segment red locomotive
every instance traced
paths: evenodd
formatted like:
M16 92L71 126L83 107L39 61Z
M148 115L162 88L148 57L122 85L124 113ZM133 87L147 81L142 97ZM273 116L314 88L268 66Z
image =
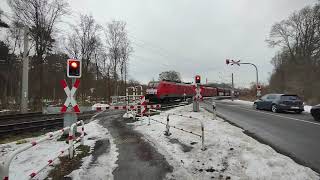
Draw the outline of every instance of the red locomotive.
M158 101L162 102L164 101L177 100L181 99L182 100L185 98L190 98L194 96L195 94L195 87L193 84L187 83L182 83L167 81L153 81L148 84L148 87L146 91L146 99L150 99L148 100L153 102ZM200 94L204 97L221 96L229 96L232 94L231 93L230 89L218 88L201 85L200 86L202 90Z

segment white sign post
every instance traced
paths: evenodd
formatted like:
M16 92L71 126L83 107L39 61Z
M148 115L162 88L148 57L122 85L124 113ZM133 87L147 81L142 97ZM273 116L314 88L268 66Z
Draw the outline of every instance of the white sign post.
M196 93L193 99L193 112L198 112L200 111L200 107L199 102L202 98L200 85L198 84L196 84L195 91Z

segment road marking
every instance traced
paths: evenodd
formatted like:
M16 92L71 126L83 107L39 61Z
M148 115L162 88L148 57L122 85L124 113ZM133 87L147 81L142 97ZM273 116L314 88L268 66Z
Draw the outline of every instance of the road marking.
M245 110L259 113L266 114L278 117L290 119L296 121L304 122L307 123L316 125L320 126L320 123L317 123L304 120L300 119L298 119L290 117L283 116L278 114L274 114L266 112L259 111L257 110L253 110L239 107L231 105L228 106L234 107ZM224 105L226 105L225 103Z

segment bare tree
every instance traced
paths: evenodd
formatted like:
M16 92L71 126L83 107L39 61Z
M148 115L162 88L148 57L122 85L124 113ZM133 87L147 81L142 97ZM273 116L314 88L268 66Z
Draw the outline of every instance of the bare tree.
M129 57L133 51L133 47L132 49L130 41L126 38L122 43L121 48L121 53L120 68L121 82L122 84L122 88L124 91L127 85L126 82L127 81L128 65Z
M66 45L66 49L69 56L74 58L81 59L83 67L82 72L83 75L82 78L83 83L79 90L84 98L89 91L91 82L89 79L90 74L92 66L91 67L92 60L94 64L98 64L97 61L97 53L99 48L101 49L102 44L100 38L101 25L98 24L93 17L94 16L82 14L81 13L79 21L76 25L73 25L73 32L68 36ZM96 67L97 73L99 73L98 69Z
M132 49L130 45L130 41L128 39L126 29L126 23L122 21L117 21L113 20L112 22L107 24L107 26L105 30L106 42L107 51L108 51L111 62L113 77L115 85L115 93L118 94L118 87L119 89L118 82L118 67L119 67L122 80L124 78L123 77L126 73L127 61L128 63L130 53L132 52Z
M3 11L0 9L0 29L1 27L8 28L9 28L9 25L2 20Z
M308 6L294 13L287 19L273 25L272 29L271 29L269 38L267 41L271 47L276 46L282 48L272 60L275 69L270 78L270 89L282 93L286 92L289 93L297 93L311 103L314 103L320 101L320 96L317 92L320 87L319 81L317 80L320 75L320 4L318 3L311 7Z
M271 30L269 39L267 41L271 47L276 46L282 47L290 53L292 59L296 59L299 57L309 58L309 61L312 56L319 56L320 40L319 28L320 24L320 10L319 5L315 5L317 6L311 7L307 6L298 12L293 13L289 18L273 25Z
M29 33L32 38L34 42L34 47L36 60L38 61L39 75L40 80L39 81L40 90L39 94L41 99L43 94L42 89L43 77L42 79L43 69L43 65L46 54L51 50L52 45L54 41L53 34L55 27L57 23L63 15L67 14L67 9L68 5L65 0L19 0L8 0L8 3L11 8L13 12L14 21L21 23L29 29Z
M173 71L166 71L159 74L159 78L160 82L162 80L174 81L177 82L181 82L181 80L180 73L172 70Z

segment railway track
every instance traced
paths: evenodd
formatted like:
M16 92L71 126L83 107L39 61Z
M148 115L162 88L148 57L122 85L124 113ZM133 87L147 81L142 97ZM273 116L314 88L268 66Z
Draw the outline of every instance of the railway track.
M63 127L63 118L61 114L43 114L40 112L35 112L33 113L4 115L0 116L0 137L33 132L41 130L50 130ZM189 101L185 102L177 102L161 103L161 110L167 110L176 107L187 105L192 102ZM85 120L91 118L96 111L90 111L92 112L83 113L78 116L78 120Z
M166 110L177 107L182 106L183 106L193 103L190 101L186 101L188 102L176 102L165 104L161 104L161 110Z
M63 118L61 114L50 114L32 113L28 113L26 114L22 114L10 115L0 116L0 137L24 133L33 132L41 130L49 130L63 127ZM85 113L81 114L78 116L78 120L84 120L88 119L92 117L95 111Z

